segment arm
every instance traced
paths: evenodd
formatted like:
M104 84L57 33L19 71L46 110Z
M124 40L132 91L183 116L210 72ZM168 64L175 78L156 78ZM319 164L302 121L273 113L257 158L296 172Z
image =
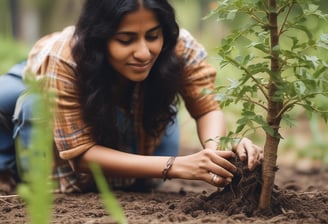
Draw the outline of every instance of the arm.
M183 32L177 50L177 54L184 58L185 62L184 75L185 85L181 93L185 102L186 107L192 116L196 121L198 134L200 140L203 148L217 149L217 144L213 141L208 141L206 140L218 138L226 135L226 127L223 113L220 109L218 104L213 95L204 94L203 90L205 89L209 91L213 90L216 77L216 69L207 62L206 59L207 54L205 49L187 32ZM235 151L242 161L248 159L248 166L250 170L254 169L258 161L262 160L263 154L261 148L255 145L247 138L243 138L232 150Z
M89 164L93 162L99 164L107 177L132 177L161 178L163 170L169 157L163 156L147 156L131 154L108 148L97 145L95 145L80 156L76 161L77 167L80 171L85 171L89 172ZM176 159L168 174L168 178L177 178L198 180L202 180L214 185L218 186L226 184L226 180L230 182L236 168L230 163L226 159L234 156L231 151L218 151L210 149L206 149L194 154L176 157ZM210 172L215 173L223 177L220 182L214 183L212 182Z
M159 156L147 156L132 154L109 148L98 145L95 145L81 155L77 162L78 165L77 168L82 171L89 171L89 166L88 164L93 162L99 164L102 169L107 177L130 177L157 178L161 178L162 173L161 173L169 157Z
M217 143L214 141L207 141L210 139L214 139L219 136L225 136L226 134L226 128L223 111L219 110L215 110L205 114L196 120L197 128L198 135L201 143L204 148L208 148L217 149Z
M206 141L209 139L215 139L216 137L225 136L226 134L226 128L225 124L224 115L222 111L218 110L214 110L204 115L197 119L197 125L198 135L203 146L205 148L217 149L217 143L214 141ZM247 138L242 138L240 142L231 149L237 153L239 158L243 161L247 159L249 170L253 170L257 164L263 157L263 150L258 146L252 143L252 141Z

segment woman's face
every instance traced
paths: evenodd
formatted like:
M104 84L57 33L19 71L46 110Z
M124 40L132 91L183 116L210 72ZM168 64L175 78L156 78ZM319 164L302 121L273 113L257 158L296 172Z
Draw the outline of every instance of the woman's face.
M136 82L145 80L148 76L150 71L162 49L163 45L163 36L161 27L154 12L141 7L136 11L124 16L114 36L108 41L107 46L109 57L109 62L117 72L127 79Z

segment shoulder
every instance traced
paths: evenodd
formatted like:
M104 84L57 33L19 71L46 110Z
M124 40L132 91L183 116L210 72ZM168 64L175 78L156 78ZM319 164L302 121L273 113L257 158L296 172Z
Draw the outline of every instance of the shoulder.
M182 57L187 65L196 64L202 61L207 57L207 53L206 50L201 43L199 43L193 35L187 30L182 28L183 29L180 29L178 42L176 48L176 54L180 57Z
M186 29L185 28L181 28L179 31L179 40L181 40L187 42L191 42L195 41L195 37Z
M45 36L38 40L34 45L30 51L28 57L26 70L39 75L41 67L45 67L53 60L60 60L64 62L69 64L74 67L75 65L71 55L71 45L73 41L73 35L75 30L75 26L70 26L59 32L55 32Z

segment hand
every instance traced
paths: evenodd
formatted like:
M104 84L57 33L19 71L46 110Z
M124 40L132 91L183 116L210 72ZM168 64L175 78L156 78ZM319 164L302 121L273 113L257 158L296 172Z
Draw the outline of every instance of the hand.
M232 181L233 175L237 169L234 165L227 160L227 159L235 157L235 153L231 151L221 151L208 148L196 153L186 156L177 157L175 162L171 170L171 174L175 177L186 179L202 180L207 182L213 185L218 187L222 187L228 184Z
M237 154L240 159L240 160L245 161L247 158L248 162L247 160L249 170L254 170L255 167L262 162L263 158L263 149L260 147L254 144L253 143L252 141L247 138L242 138L238 144L234 146L232 150Z

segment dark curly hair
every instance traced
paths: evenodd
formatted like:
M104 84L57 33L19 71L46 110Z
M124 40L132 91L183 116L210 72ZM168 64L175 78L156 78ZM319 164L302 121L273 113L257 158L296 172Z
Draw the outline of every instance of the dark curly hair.
M143 100L143 128L147 134L154 137L158 137L169 123L173 121L177 111L172 105L178 104L178 92L182 78L182 62L176 56L174 52L179 33L179 28L175 18L175 14L174 10L167 0L86 0L79 19L76 25L75 36L76 41L72 49L72 55L77 64L76 73L83 119L90 126L93 137L98 144L113 147L117 147L119 137L117 125L117 104L115 100L115 89L117 73L108 62L107 41L115 34L120 22L125 15L129 13L137 10L142 6L153 11L156 15L161 26L164 40L163 48L149 75L141 84Z

